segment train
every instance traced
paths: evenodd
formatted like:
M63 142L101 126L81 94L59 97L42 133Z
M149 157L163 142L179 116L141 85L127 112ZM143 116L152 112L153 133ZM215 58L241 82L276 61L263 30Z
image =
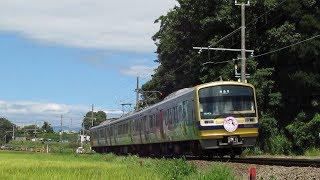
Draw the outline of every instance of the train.
M136 154L144 156L162 156L189 155L203 157L210 157L217 156L221 157L228 156L232 158L241 154L245 148L254 146L258 137L259 123L255 89L252 84L232 81L215 81L179 90L169 95L162 101L139 111L132 112L118 119L111 121L106 121L97 126L90 128L91 136L91 146L94 151L102 153L131 154Z

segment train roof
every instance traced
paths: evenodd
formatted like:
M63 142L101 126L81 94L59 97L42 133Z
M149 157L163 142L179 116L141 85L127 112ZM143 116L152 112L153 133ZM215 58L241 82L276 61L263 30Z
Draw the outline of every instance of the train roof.
M211 82L203 84L198 85L193 87L188 88L184 88L174 92L170 94L161 101L157 103L138 111L129 112L126 116L121 117L118 119L113 121L105 122L107 123L102 123L99 125L91 128L91 129L95 129L101 127L105 125L114 124L112 123L117 123L121 122L130 117L136 116L141 113L143 113L149 110L166 102L170 100L184 95L195 90L196 89L198 89L211 86L220 85L226 85L230 84L237 85L242 85L254 87L251 84L247 83L232 81L214 81L216 82Z

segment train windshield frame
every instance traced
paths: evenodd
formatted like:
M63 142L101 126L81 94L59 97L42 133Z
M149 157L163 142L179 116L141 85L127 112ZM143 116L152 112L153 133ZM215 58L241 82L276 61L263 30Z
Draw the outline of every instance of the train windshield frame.
M256 116L256 106L255 101L254 92L253 88L249 86L233 85L222 85L218 86L212 86L203 88L198 90L200 110L201 119L209 119L222 118L230 116L239 117L252 117Z

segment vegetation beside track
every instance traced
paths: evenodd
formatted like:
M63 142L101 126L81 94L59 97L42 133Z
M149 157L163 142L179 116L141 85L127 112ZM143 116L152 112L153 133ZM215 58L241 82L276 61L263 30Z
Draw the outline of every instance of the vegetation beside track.
M111 154L46 154L26 152L10 151L0 151L0 176L3 179L195 179L234 179L231 170L224 166L214 167L207 168L203 170L198 170L194 164L186 162L184 159L154 159L146 158L142 159L136 156L130 156L124 157Z

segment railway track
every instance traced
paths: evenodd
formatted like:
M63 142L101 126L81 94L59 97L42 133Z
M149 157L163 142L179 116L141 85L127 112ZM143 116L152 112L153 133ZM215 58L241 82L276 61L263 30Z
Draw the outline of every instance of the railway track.
M255 158L252 157L248 158L237 158L233 159L221 158L223 159L217 158L213 158L212 161L226 162L243 163L250 164L269 165L284 166L288 167L292 166L305 167L315 167L320 168L320 159L304 159L284 158Z

